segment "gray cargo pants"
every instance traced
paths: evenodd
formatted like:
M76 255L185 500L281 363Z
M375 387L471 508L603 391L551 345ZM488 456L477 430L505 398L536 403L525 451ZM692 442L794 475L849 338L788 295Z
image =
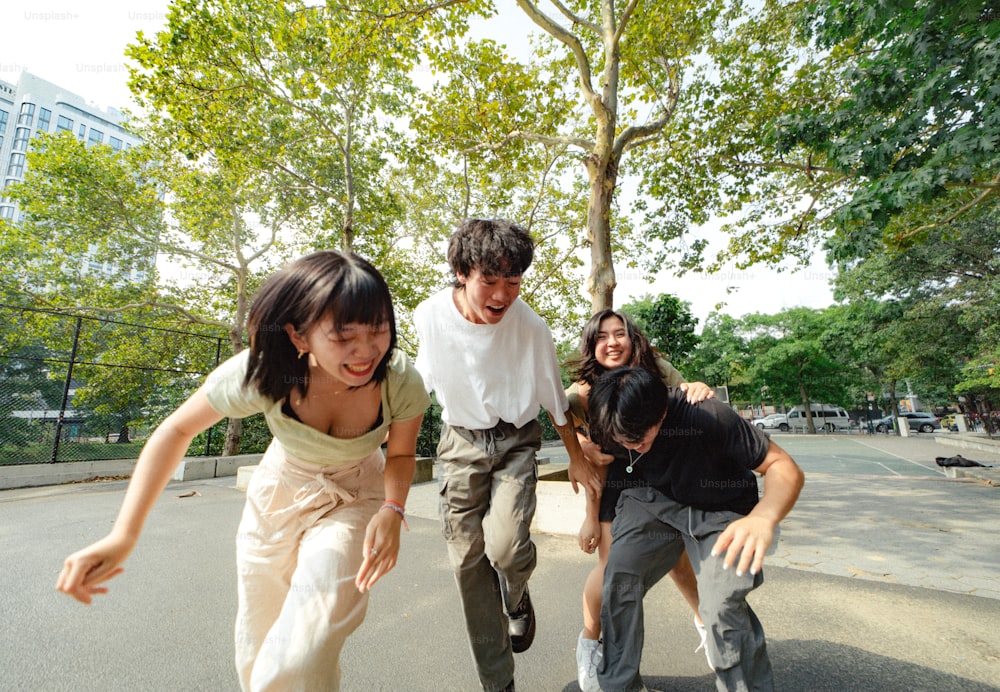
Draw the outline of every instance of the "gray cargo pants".
M443 424L437 458L441 462L440 505L442 528L463 607L472 654L483 690L502 690L514 678L514 660L508 632L507 611L518 606L536 564L536 549L530 537L530 527L536 508L537 467L535 455L541 445L541 429L537 421L532 421L521 428L502 422L490 430L472 430Z
M708 631L707 650L717 676L717 689L721 691L773 690L772 673L760 622L746 601L747 594L763 582L763 574L736 576L734 567L724 571L722 557L711 557L710 552L720 533L742 515L732 512L707 512L676 503L655 488L632 488L622 493L612 527L612 543L604 579L601 617L604 645L603 667L597 674L603 692L628 692L644 689L639 670L644 640L643 597L676 563L682 550L686 548L696 573L700 603L699 613Z

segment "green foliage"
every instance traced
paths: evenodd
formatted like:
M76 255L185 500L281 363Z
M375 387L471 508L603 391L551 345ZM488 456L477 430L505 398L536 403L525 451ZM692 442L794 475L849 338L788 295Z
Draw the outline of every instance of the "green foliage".
M432 402L424 415L418 435L416 453L421 456L435 457L437 453L437 446L439 442L442 422L441 415L443 409L437 402L432 393Z
M822 49L828 49L840 62L841 82L849 88L831 111L802 114L795 120L778 123L784 137L804 143L825 155L830 165L864 182L837 215L843 226L884 228L893 217L916 205L939 202L922 225L897 236L897 243L934 224L956 217L960 210L995 195L1000 167L1000 92L994 87L1000 80L1000 17L994 4L977 0L959 2L880 0L820 0L813 3L803 25ZM950 192L957 187L964 192L956 195Z
M714 312L709 314L704 327L700 335L698 344L688 361L677 366L688 381L702 381L712 386L729 386L731 397L745 402L751 399L749 390L741 385L745 368L748 351L746 340L741 336L737 319L729 315Z
M805 262L833 228L831 216L848 183L844 175L826 166L825 161L800 145L778 152L768 136L777 120L801 107L820 109L837 98L836 83L829 80L830 69L797 30L801 4L769 1L757 4L733 3L686 77L677 112L661 141L643 151L640 165L644 223L663 245L656 260L680 271L699 270L716 271L733 260L740 269L759 262L778 266L790 260ZM717 219L721 233L714 234L700 228Z
M987 2L883 2L879 0L818 0L804 4L769 0L758 5L733 7L737 20L721 25L698 67L688 76L678 111L661 146L645 149L641 165L646 223L664 244L667 259L680 270L717 270L732 260L741 268L759 262L782 267L790 260L805 262L825 240L833 239L838 258L849 259L925 241L929 227L951 221L994 195L998 185L1000 122L997 115L1000 56L1000 17ZM722 237L709 235L698 228L714 218L721 222Z
M675 365L686 362L698 343L698 337L695 333L697 319L693 317L689 303L669 294L662 294L656 297L646 296L622 307L622 311L632 316L655 348L666 356Z
M4 192L19 204L26 220L16 225L7 221L0 224L0 257L10 261L10 271L0 276L5 292L21 304L65 302L123 305L149 294L155 279L154 263L157 246L155 240L162 230L163 207L156 184L143 171L144 163L137 149L117 152L106 146L89 147L68 133L53 135L40 134L34 141L24 181L8 186Z
M544 237L558 233L564 258L572 258L575 250L585 247L590 251L590 271L587 283L592 311L613 305L615 256L627 248L640 251L629 254L629 265L639 258L643 269L651 272L656 263L655 252L644 252L651 237L636 229L617 204L617 180L630 174L630 153L662 139L665 126L673 118L682 70L700 50L718 19L721 3L580 3L558 6L559 13L546 14L537 2L518 0L518 8L540 29L531 60L523 65L509 56L501 45L492 40L467 40L460 25L450 32L434 33L428 52L431 64L445 75L430 88L420 115L410 123L422 135L443 145L442 156L451 159L451 175L457 179L454 208L465 210L482 208L468 203L483 175L511 169L548 187L552 210L558 210L563 199L575 200L571 216L563 213L537 234ZM515 218L530 219L533 227L552 217L541 207ZM578 170L569 165L582 165L587 179L572 181ZM531 148L541 160L525 168ZM496 4L484 3L488 15ZM499 186L501 193L519 188Z
M961 394L979 389L984 382L976 375L977 368L965 362L984 364L992 359L1000 333L997 326L1000 315L1000 225L995 204L988 204L973 212L967 218L928 231L927 242L892 252L875 253L853 262L842 262L836 283L838 294L855 302L868 301L893 308L882 325L871 324L870 335L885 335L880 351L886 355L888 362L880 369L895 379L906 379ZM971 378L960 374L963 368Z

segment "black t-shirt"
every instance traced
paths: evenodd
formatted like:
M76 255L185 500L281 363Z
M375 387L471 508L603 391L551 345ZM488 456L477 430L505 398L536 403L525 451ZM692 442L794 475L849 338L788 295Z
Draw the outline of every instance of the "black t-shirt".
M744 515L749 513L758 501L757 476L751 471L762 463L768 450L769 439L763 432L740 417L726 404L712 398L697 404L688 404L686 393L676 388L669 388L666 418L650 450L640 457L633 451L633 473L620 475L626 464L617 459L612 465L623 467L608 475L620 482L607 484L603 493L613 493L615 502L622 489L633 485L653 486L679 503L708 511L733 511ZM617 447L610 451L620 457L624 450Z

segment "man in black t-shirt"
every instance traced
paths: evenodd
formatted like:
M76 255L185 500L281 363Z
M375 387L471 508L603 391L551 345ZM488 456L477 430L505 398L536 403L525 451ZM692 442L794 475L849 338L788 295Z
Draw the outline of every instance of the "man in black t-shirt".
M686 547L697 576L701 617L708 629L707 652L721 690L771 690L773 683L762 626L744 598L761 583L764 554L773 543L776 527L794 505L805 478L793 459L759 430L740 418L729 406L712 399L695 406L687 403L684 393L670 388L642 368L622 368L605 373L592 387L589 400L592 440L606 449L617 443L626 448L630 460L626 470L640 486L621 490L612 527L612 541L603 587L602 626L605 656L597 676L602 690L630 692L645 689L639 671L643 643L642 598L673 566ZM759 499L755 473L765 477L765 491Z

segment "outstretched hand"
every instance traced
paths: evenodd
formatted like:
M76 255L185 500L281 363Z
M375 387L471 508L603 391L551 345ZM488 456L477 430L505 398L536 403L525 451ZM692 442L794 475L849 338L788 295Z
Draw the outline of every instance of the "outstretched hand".
M67 557L57 581L56 588L82 603L90 605L94 595L107 594L108 588L103 583L122 573L124 569L122 565L134 546L134 543L109 535L103 539Z
M363 561L355 580L357 588L362 592L369 590L379 579L393 569L397 562L400 543L400 528L403 518L395 511L383 509L375 513L367 527L363 547Z
M774 541L775 523L767 519L748 515L732 522L720 535L712 549L712 557L724 555L724 568L729 569L735 565L738 577L748 571L754 576L761 570L766 552Z

